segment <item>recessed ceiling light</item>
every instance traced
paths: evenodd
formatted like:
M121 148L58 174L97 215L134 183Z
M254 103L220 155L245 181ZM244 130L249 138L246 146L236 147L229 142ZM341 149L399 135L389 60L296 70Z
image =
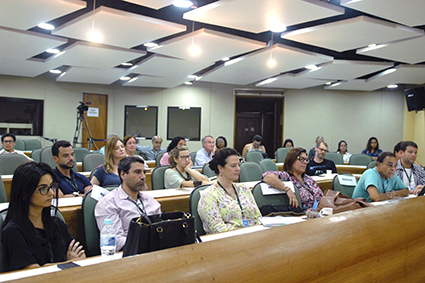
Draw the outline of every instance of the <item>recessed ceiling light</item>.
M136 81L138 78L139 77L135 77L131 78L128 82L129 83Z
M128 62L125 62L120 64L123 66L133 66L133 64Z
M125 81L127 81L131 79L130 77L126 76L122 77L121 76L120 80Z
M331 82L326 82L326 85L331 85L333 83Z
M188 75L187 78L194 79L198 76L195 75Z
M273 25L275 26L271 27L270 31L277 33L286 31L287 27L285 25L281 24L277 25Z
M269 67L273 68L274 67L276 66L276 60L272 58L270 58L267 63Z
M279 78L269 78L265 80L256 84L256 86L259 86L271 83L277 80Z
M318 70L319 68L315 65L308 65L304 67L307 69L312 70Z
M388 85L387 88L394 89L392 88L396 88L399 86L396 84L390 84L392 85Z
M226 62L225 61L224 66L228 66L236 63L244 59L240 57Z
M195 46L196 45L191 45L191 47L189 49L189 54L193 56L196 56L200 54L200 50L199 47Z
M60 74L63 72L61 70L57 69L53 69L49 71L50 73L55 74Z
M194 84L190 81L187 81L183 84L189 85L193 85Z
M41 23L37 25L38 27L46 30L52 30L56 27L50 24L45 23Z
M177 0L173 2L173 5L177 7L183 8L187 8L192 6L193 4L193 2L192 1L184 0Z
M144 46L149 48L158 47L159 45L157 43L153 42L148 42L143 44Z
M46 51L47 53L56 54L60 53L60 50L56 49L47 49Z
M230 58L228 57L223 57L225 58L220 59L225 62L230 60Z
M101 42L103 37L102 36L100 33L94 30L91 30L88 35L89 41L97 43Z

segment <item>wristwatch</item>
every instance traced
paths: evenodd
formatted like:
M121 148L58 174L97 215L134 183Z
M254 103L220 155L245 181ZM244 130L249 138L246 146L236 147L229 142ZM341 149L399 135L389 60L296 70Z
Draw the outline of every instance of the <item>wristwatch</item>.
M79 196L79 192L75 191L76 192L73 192L74 197L78 197Z

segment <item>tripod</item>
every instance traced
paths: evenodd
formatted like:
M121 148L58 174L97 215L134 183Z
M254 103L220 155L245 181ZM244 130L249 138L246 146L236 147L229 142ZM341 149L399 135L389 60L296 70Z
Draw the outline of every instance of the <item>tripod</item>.
M84 116L84 111L81 110L77 108L78 109L77 114L77 119L76 128L73 140L73 147L76 147L76 143L83 144L78 142L80 133L81 133L81 130L83 122L87 130L89 136L88 140L90 141L89 148L90 151L91 147L91 142L93 142L95 148L98 150L98 148L95 143L93 138L86 120Z

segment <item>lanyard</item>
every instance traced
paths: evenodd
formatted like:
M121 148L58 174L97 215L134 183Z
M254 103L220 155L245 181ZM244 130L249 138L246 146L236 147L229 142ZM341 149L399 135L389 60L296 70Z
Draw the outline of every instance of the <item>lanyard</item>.
M76 192L79 192L78 185L75 180L70 179L74 182L72 182L69 180L68 179L66 176L65 179L73 188Z
M316 200L314 193L307 183L306 183L304 179L303 180L302 184L297 178L295 178L301 185L301 187L305 188L313 197L313 201L317 201Z
M141 213L142 214L146 214L145 212L145 208L142 200L138 194L138 197L137 197L140 202L141 202L143 209L141 209L139 205L134 200L129 197L128 199L135 204Z
M241 210L242 217L244 218L244 213L239 197L237 192L236 189L232 183L232 186L235 192L235 196L236 194L238 204ZM226 194L228 194L231 198L231 196L220 183L217 179L217 181L218 185L224 190Z
M411 167L410 176L408 175L406 170L404 166L402 166L403 168L403 170L405 174L408 179L409 183L409 187L411 186L413 171L413 166Z

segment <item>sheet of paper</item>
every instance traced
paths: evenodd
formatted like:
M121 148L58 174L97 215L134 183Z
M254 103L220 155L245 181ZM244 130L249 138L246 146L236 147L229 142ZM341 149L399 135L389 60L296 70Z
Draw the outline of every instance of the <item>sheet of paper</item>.
M98 201L103 197L109 193L110 191L101 187L97 185L93 185L92 190L91 196L92 198L97 200Z
M263 195L283 194L285 194L285 192L281 190L275 188L265 183L262 183L261 186L262 191ZM286 187L289 187L294 193L295 191L294 186L292 182L288 181L289 182L282 182L284 183Z
M287 225L301 222L306 221L306 220L300 217L287 217L277 216L275 217L260 217L259 220L262 224L263 226L267 227L276 226Z
M357 182L355 177L354 176L342 175L338 175L338 178L341 185L352 186L356 186Z

